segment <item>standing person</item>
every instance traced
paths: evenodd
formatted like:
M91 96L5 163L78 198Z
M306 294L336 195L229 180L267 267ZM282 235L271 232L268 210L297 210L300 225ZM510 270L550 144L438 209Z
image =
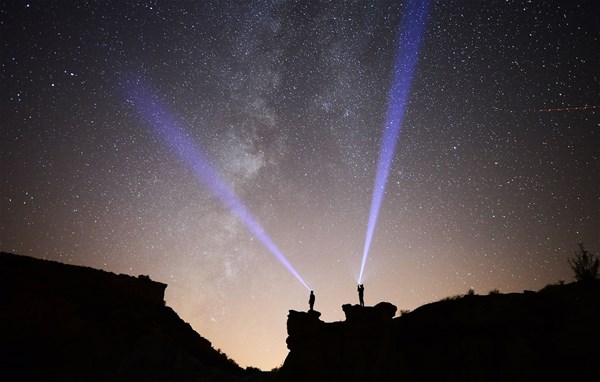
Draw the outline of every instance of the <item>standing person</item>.
M359 302L360 306L364 306L364 284L359 284L358 286Z
M310 311L313 311L315 300L315 296L313 291L311 291L310 294L309 301Z

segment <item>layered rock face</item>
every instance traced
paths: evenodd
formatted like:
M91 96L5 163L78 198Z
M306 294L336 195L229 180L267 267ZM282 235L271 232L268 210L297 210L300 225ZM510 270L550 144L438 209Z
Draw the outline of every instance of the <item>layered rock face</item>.
M47 381L241 381L419 381L532 381L597 380L597 363L600 358L600 280L547 287L538 292L458 296L423 306L410 313L395 318L396 306L384 302L372 307L342 305L346 321L328 323L321 321L319 312L289 311L287 344L290 351L281 369L275 373L245 372L216 350L163 302L166 284L151 281L147 276L134 277L9 254L0 252L0 380Z
M141 381L238 380L243 371L223 354L213 349L210 342L199 335L171 309L164 304L165 284L153 281L147 276L135 277L4 253L0 253L0 324L0 379L8 381L16 380L31 381Z
M394 318L396 307L388 303L381 303L373 307L343 305L346 321L329 323L321 322L319 312L289 312L287 345L290 351L279 373L281 381L461 381L532 381L597 380L597 362L600 357L600 279L592 282L550 286L538 292L460 296L420 307L413 312Z
M390 373L389 366L391 361L389 357L392 346L392 320L397 308L390 303L382 302L373 307L362 307L358 305L342 305L347 319L342 322L326 323L320 320L320 313L315 311L304 312L290 311L287 324L288 332L287 344L290 351L280 372L282 378L287 381L375 380Z

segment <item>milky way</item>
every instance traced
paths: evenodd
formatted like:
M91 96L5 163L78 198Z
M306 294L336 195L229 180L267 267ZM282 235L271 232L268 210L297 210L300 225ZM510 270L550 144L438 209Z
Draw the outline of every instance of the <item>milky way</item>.
M240 199L315 293L317 309L325 321L343 320L342 304L358 302L356 287L386 111L403 6L401 2L249 1L132 1L12 2L0 6L0 142L1 154L0 247L4 251L135 275L144 274L167 284L166 301L193 328L242 365L269 369L281 365L286 355L286 321L288 309L307 310L309 293L245 226L143 122L125 93L135 82L149 84L188 138L208 157L229 189ZM405 310L474 288L475 293L518 292L573 278L567 262L581 241L593 252L599 252L600 38L597 1L432 1L404 117L364 275L366 305L386 300Z

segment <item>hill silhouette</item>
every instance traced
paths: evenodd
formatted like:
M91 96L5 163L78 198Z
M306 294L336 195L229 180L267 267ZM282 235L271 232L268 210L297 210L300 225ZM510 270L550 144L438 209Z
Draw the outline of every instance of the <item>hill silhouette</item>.
M321 321L319 311L289 312L287 325L289 354L281 368L270 373L251 368L244 370L222 353L212 348L211 343L197 333L163 302L166 284L153 281L147 276L130 276L0 252L0 324L0 372L3 380L52 381L323 381L473 381L589 380L598 375L597 361L600 357L600 280L549 286L538 292L457 296L423 306L395 318L397 307L385 301L374 306L342 305L346 321L328 323Z
M589 282L549 286L538 292L526 291L522 293L458 296L423 306L412 312L393 318L396 307L386 302L370 307L343 305L346 321L326 323L319 320L320 312L290 312L288 319L288 347L290 351L279 373L281 380L288 381L499 381L555 381L595 379L598 375L597 363L600 358L600 279Z
M135 277L115 274L90 268L70 265L0 252L0 284L2 292L0 318L2 325L0 337L0 356L2 380L77 381L139 380L150 381L181 381L185 380L220 381L243 380L244 370L220 352L213 349L210 342L198 334L171 309L164 304L164 291L167 285L153 281L147 276Z

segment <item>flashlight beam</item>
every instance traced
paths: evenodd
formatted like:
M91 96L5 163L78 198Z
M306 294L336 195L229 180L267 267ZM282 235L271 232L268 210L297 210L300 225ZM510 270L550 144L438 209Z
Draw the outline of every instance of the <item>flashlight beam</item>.
M392 84L389 90L388 99L388 105L378 161L378 165L374 184L369 218L359 276L358 283L362 284L364 271L386 186L387 180L396 148L397 142L403 122L405 107L409 94L411 84L415 69L429 7L429 0L410 0L405 3L403 10L404 19L399 32L395 55Z
M199 182L205 185L245 226L271 253L280 263L286 267L307 290L311 290L307 284L276 245L264 229L234 192L228 187L202 151L195 145L185 132L180 122L174 119L157 97L139 84L129 91L128 101L133 103L140 115L166 143L170 150L188 166Z

